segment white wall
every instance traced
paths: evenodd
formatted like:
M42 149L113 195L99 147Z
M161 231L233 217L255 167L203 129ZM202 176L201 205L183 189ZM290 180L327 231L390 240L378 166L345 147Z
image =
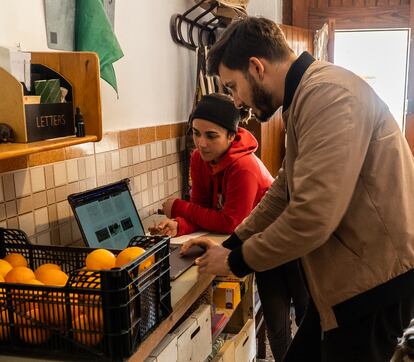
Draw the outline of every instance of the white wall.
M194 86L195 61L193 52L175 44L171 39L169 27L171 14L182 13L194 4L194 0L117 0L115 12L115 31L125 56L115 64L119 94L119 100L111 87L101 80L101 90L104 131L134 128L162 124L176 123L186 121L191 108ZM16 46L19 42L22 50L42 51L47 50L43 0L0 0L0 46ZM250 0L248 11L252 15L262 15L281 23L281 0Z
M282 19L283 15L282 10L282 0L251 0L248 4L247 10L250 16L264 16L274 21L279 24L282 24Z

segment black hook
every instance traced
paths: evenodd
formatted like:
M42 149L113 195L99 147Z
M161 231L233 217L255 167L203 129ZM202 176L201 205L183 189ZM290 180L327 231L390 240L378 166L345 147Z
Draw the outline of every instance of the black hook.
M219 5L216 1L210 4L207 9L203 8L203 12L192 19L188 16L191 12L198 8L208 0L202 0L182 14L173 14L170 20L170 31L173 41L184 46L189 49L194 50L199 46L204 46L203 37L203 32L207 32L207 39L209 44L213 43L215 39L215 35L214 33L218 26L220 26L220 22L218 18L211 13ZM187 25L187 37L185 40L182 33L183 22ZM201 22L201 19L208 15L210 13L213 17L205 22ZM194 27L198 29L197 36L197 43L194 39Z

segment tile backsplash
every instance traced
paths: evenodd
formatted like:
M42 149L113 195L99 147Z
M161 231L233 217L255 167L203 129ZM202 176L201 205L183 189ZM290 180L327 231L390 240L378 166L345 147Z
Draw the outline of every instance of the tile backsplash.
M20 161L15 163L21 168L6 165L7 172L0 173L0 227L23 229L34 244L71 245L80 243L81 235L67 200L69 194L86 190L125 178L129 178L133 199L142 220L153 214L160 208L163 201L170 197L180 197L182 180L181 170L185 139L184 135L185 123L144 128L110 133L105 134L101 142L72 147L64 150L64 156L60 153L37 155L33 158L35 162L28 162L22 170Z

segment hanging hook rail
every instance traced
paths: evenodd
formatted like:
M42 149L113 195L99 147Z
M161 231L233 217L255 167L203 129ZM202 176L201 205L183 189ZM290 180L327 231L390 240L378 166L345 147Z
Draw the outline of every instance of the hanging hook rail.
M189 18L189 14L200 7L204 3L209 0L201 0L181 15L182 14L174 14L170 20L170 32L174 42L184 46L189 49L194 50L199 46L203 46L204 44L203 38L206 38L209 46L215 41L215 30L222 25L219 18L212 14L213 10L218 7L218 3L216 2L211 3L205 10L203 7L203 12L199 14L193 19ZM187 28L187 36L185 39L182 33L182 28L184 24ZM205 17L209 15L213 17L204 22L200 21ZM194 31L197 27L197 40L194 39Z

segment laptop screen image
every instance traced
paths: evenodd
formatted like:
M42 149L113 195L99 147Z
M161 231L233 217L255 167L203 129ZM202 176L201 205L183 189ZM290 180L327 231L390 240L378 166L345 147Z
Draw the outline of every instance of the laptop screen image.
M125 249L133 237L139 235L145 235L143 227L129 190L128 184L129 180L126 179L121 181L76 194L69 195L68 199L86 244L90 247L94 248Z

